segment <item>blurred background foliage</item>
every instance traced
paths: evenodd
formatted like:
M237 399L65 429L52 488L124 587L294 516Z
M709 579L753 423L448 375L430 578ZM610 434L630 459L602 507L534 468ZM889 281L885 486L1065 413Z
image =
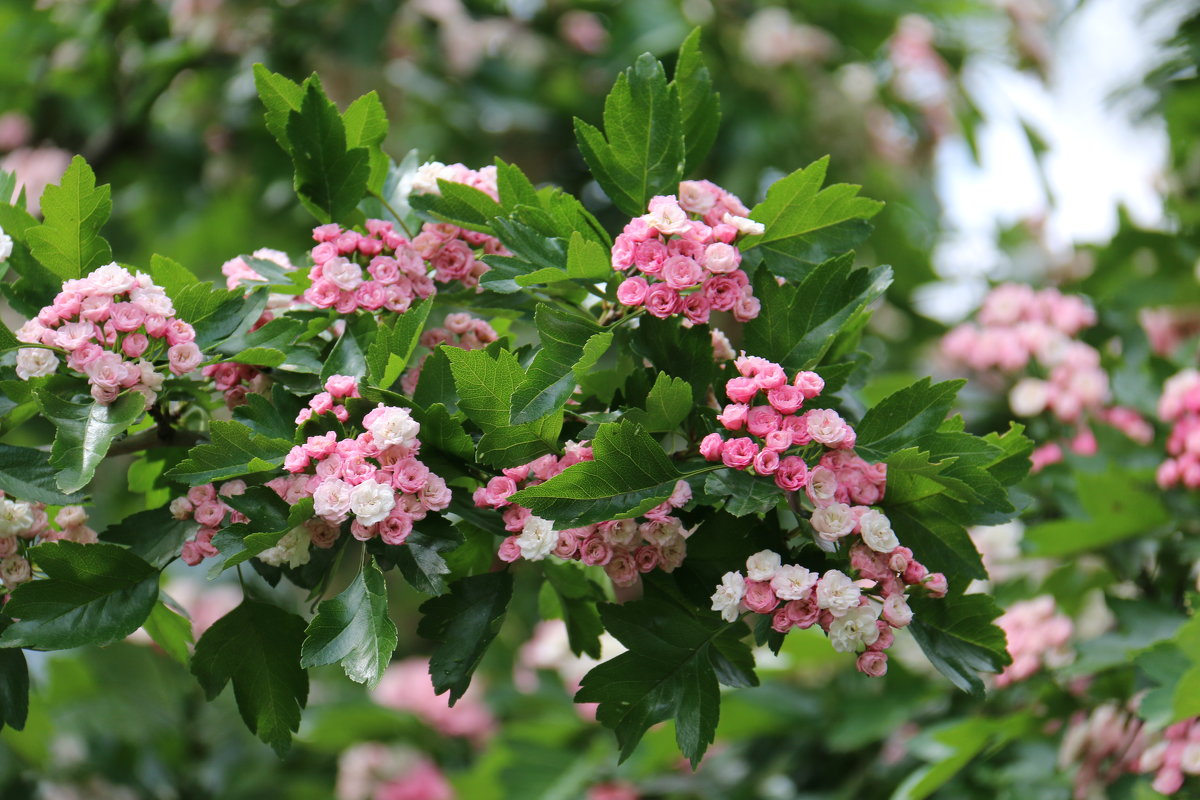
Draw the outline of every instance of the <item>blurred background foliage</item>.
M1089 340L1107 355L1118 401L1152 416L1162 381L1196 353L1152 354L1136 317L1140 306L1200 306L1195 270L1200 216L1200 20L1191 4L1132 0L818 0L789 4L720 0L462 2L458 0L0 0L0 168L18 173L33 212L40 192L80 152L113 190L114 209L106 234L122 262L141 266L159 252L212 279L226 260L265 246L301 255L312 223L290 190L291 164L265 130L250 68L258 61L297 80L316 70L337 102L377 90L392 120L387 151L479 167L498 156L577 194L611 227L624 222L589 178L573 141L572 116L595 122L615 75L646 50L669 61L687 32L698 25L725 116L718 141L700 173L753 203L781 175L830 153L832 180L864 184L864 195L888 202L859 259L894 265L896 282L871 324L878 377L862 391L869 401L927 371L953 372L934 355L939 336L978 303L989 282L1015 278L1087 293L1101 313ZM1016 687L984 705L952 690L914 651L877 682L854 675L820 637L790 636L782 658L760 662L766 685L725 701L717 746L695 776L678 760L669 727L656 729L630 761L618 768L611 736L569 703L578 668L549 628L533 627L554 605L527 574L511 619L486 660L474 706L449 712L405 672L372 699L331 670L315 670L311 705L297 746L282 763L239 724L230 695L206 705L185 667L139 641L36 662L34 702L26 731L0 731L0 797L319 798L390 800L461 798L847 798L851 797L1082 798L1058 762L1064 722L1081 706L1064 687L1095 668L1095 698L1124 698L1154 685L1149 672L1112 658L1114 641L1143 646L1171 635L1181 622L1194 546L1174 544L1182 576L1135 614L1116 600L1073 672ZM1050 592L1070 614L1084 614L1088 591L1126 585L1149 544L1135 539L1066 567L1022 571L996 587L1003 603ZM1095 459L1076 458L1030 483L1028 520L1086 515L1072 469L1099 475L1117 464L1146 473L1156 463L1130 443L1104 443ZM170 591L203 627L231 605L223 590L183 571ZM1002 430L1011 416L1004 397L984 385L965 394L964 409L972 430ZM106 475L96 521L111 522L133 508L138 472ZM397 585L392 607L402 633L400 652L419 659L424 645L403 621L420 600ZM1155 798L1145 781L1124 775L1108 789L1113 797ZM1177 520L1194 519L1195 497L1171 498ZM1070 100L1093 97L1096 110Z

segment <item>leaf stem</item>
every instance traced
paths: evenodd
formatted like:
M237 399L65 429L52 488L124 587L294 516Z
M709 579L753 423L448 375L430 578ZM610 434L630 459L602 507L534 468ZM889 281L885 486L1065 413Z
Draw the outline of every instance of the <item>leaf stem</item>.
M384 207L393 217L401 227L410 240L415 237L402 217L381 193L373 189L368 189L369 195L380 201Z

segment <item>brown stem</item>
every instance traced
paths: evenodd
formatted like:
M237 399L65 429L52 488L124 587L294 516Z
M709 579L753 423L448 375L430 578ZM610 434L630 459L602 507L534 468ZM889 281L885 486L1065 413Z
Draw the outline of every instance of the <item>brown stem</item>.
M168 428L165 432L160 426L153 429L148 429L113 443L108 452L109 456L125 455L159 447L189 447L206 440L204 436L197 432L185 430L179 431Z

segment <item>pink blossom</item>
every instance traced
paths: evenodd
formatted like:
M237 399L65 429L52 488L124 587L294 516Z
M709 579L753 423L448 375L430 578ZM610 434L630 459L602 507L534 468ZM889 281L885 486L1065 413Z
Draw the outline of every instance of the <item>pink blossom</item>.
M726 382L725 391L728 398L736 403L748 403L753 400L759 389L753 378L739 377L730 379Z
M769 405L767 406L755 406L748 411L746 423L748 432L757 437L765 437L768 433L779 430L782 420L781 414ZM733 379L737 381L746 379Z
M679 293L664 283L657 283L650 287L645 299L645 306L650 314L659 318L664 318L679 313L682 308L682 300Z
M724 441L719 433L709 433L701 442L699 449L701 455L708 461L716 461L720 459Z
M885 653L872 650L868 650L858 655L856 662L856 669L860 672L871 677L881 677L887 673L887 656Z
M661 271L670 254L665 244L660 240L656 238L636 244L633 253L633 262L637 269L648 275L658 275Z
M763 476L769 476L774 474L778 470L780 463L780 459L777 451L769 449L763 449L757 453L754 459L753 464L756 474Z
M623 271L629 268L634 262L634 253L636 242L627 235L623 234L616 237L611 252L611 264L614 269Z
M717 420L728 430L740 430L744 426L749 413L750 407L744 403L734 403L726 405L722 413L717 416Z
M788 456L780 460L774 475L775 482L778 486L786 491L798 491L808 484L809 474L806 462L798 456Z
M733 438L726 442L721 453L722 462L729 467L737 469L743 469L751 464L759 449L757 444L748 437Z
M649 292L649 286L646 280L638 275L625 279L617 288L617 299L622 305L631 306L640 306L645 300Z
M745 594L742 601L746 608L752 612L762 614L769 614L775 609L779 602L773 590L769 581L762 581L746 580L745 585Z

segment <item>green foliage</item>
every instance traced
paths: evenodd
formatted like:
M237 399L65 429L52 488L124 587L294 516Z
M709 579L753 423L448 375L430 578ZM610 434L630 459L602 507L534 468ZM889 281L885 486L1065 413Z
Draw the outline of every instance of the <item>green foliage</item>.
M111 246L98 234L112 211L111 191L108 185L96 186L95 174L82 157L76 155L58 185L47 186L41 200L44 222L24 233L33 254L43 266L61 280L80 278L113 260Z
M83 496L78 493L64 494L58 487L56 479L57 471L50 463L50 454L31 448L0 444L0 489L9 495L31 501L52 504L68 504L80 501Z
M134 513L104 530L100 536L101 540L126 547L131 552L153 566L161 569L178 556L184 542L194 534L197 524L193 520L176 520L167 507L163 506Z
M720 469L707 475L704 487L706 494L716 498L724 498L724 510L736 517L765 513L775 507L784 497L783 491L769 479L752 475L742 470Z
M28 667L24 652L19 649L0 649L0 730L6 725L15 730L24 730L29 710L29 680Z
M680 104L684 155L683 175L689 175L701 165L715 141L720 127L721 115L719 95L713 91L711 75L704 63L700 47L701 32L698 27L688 35L681 45L672 83L676 88Z
M582 315L568 313L540 303L535 313L535 320L541 341L541 346L520 383L511 394L510 424L517 425L532 422L560 410L574 391L577 381L576 375L593 367L610 345L613 335L610 331L604 331L591 319Z
M149 616L143 625L144 630L159 647L172 658L182 664L187 665L190 658L189 648L193 643L192 623L188 617L169 608L165 602L160 601L155 604Z
M648 728L666 719L675 719L677 743L694 768L714 739L719 715L719 683L746 688L757 684L751 651L741 639L748 631L740 621L731 624L710 613L698 614L655 593L653 598L623 605L604 604L599 611L605 626L629 650L592 669L584 678L575 701L599 703L597 719L616 733L622 760L629 757Z
M502 571L461 578L452 583L448 594L428 600L419 608L423 616L417 628L418 635L439 643L430 658L430 673L437 694L449 692L449 701L452 706L468 688L471 677L503 623L512 594L513 580L510 572Z
M911 628L914 637L937 669L960 689L982 697L984 688L978 672L998 672L1011 662L1003 632L991 622L1001 614L993 599L985 595L973 594L934 599L915 598L909 603L915 613Z
M38 545L29 551L30 556L45 573L48 578L25 583L18 587L5 607L5 613L19 619L0 634L0 647L23 647L48 650L66 649L91 644L105 644L128 636L146 620L158 597L158 573L155 568L124 548L104 543L82 545L68 540Z
M641 425L644 430L652 433L672 431L687 418L693 408L692 387L683 379L670 377L664 372L659 371L645 401L644 408L632 408L624 414L624 418Z
M543 573L548 581L543 586L552 590L557 601L558 609L566 627L569 644L573 653L580 655L585 654L597 660L601 657L600 635L605 631L596 604L606 598L600 586L588 578L586 571L579 564L567 561L560 564L546 559L542 564Z
M822 189L829 161L827 156L771 185L765 199L751 210L750 217L765 226L765 232L742 245L743 250L762 249L768 267L773 273L792 280L803 279L810 265L822 263L855 247L868 236L872 229L867 221L878 213L884 204L857 196L860 186L837 184Z
M760 271L755 277L755 295L762 304L761 314L745 326L745 344L747 352L778 362L789 371L815 368L834 342L837 334L870 303L882 295L892 281L891 268L854 269L852 252L828 260L814 267L797 283L779 284L768 272Z
M56 433L49 463L57 471L56 484L65 493L77 492L88 484L107 453L112 442L142 415L146 401L139 393L125 392L108 406L97 402L77 403L67 400L48 390L36 391L37 402L44 416L54 424Z
M297 732L309 689L307 673L300 665L301 649L305 627L302 619L277 607L246 599L242 604L213 624L197 642L191 669L211 701L232 681L238 708L247 727L282 756L290 748L292 732Z
M373 560L366 563L350 585L339 595L322 603L307 629L301 653L301 667L309 667L340 662L347 676L370 687L377 685L397 645L397 628L388 615L386 581Z
M661 320L651 317L644 316L639 318L639 324L631 342L634 352L668 375L686 381L691 385L694 401L700 404L705 398L709 387L713 382L717 372L714 359L711 335L705 327L682 328L675 320Z
M921 436L935 432L945 418L965 380L951 380L932 385L930 378L924 378L910 386L894 393L870 409L856 427L857 439L855 449L862 456L870 460L881 460L909 445Z
M1133 537L1151 533L1170 522L1170 514L1157 493L1150 490L1150 480L1116 469L1103 473L1077 472L1074 477L1078 499L1087 518L1074 517L1047 521L1030 527L1026 532L1026 540L1030 543L1034 556L1069 556L1109 546Z
M543 483L523 489L510 498L513 502L531 509L534 514L555 521L561 527L581 526L607 520L637 517L669 497L677 481L717 468L707 467L687 472L680 472L653 438L634 422L622 421L600 426L593 442L594 460L578 463Z
M190 450L187 458L165 473L167 477L193 486L274 469L281 465L293 443L285 439L264 436L235 421L214 420L210 426L210 443L197 445Z
M421 301L399 316L392 325L381 322L374 338L368 348L366 358L371 383L382 388L389 388L397 381L408 364L433 305L432 301Z

